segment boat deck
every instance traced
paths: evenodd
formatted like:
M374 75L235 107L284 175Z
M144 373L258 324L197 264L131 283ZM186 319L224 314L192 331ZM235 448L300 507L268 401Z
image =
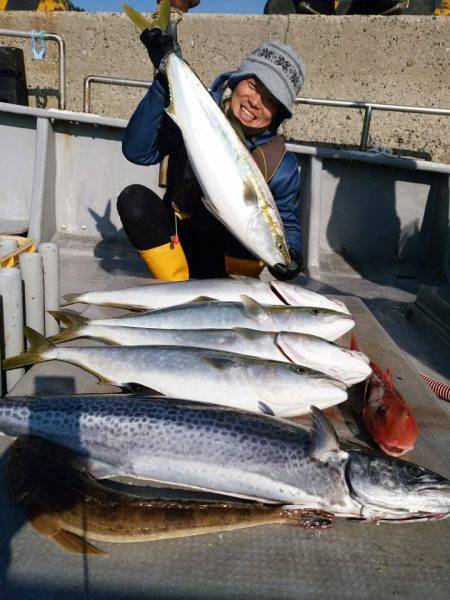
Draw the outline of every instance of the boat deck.
M448 550L450 539L450 520L399 525L373 524L336 520L334 528L319 533L290 526L275 525L225 533L139 544L98 544L111 554L102 558L66 554L51 542L38 535L26 522L21 508L9 500L5 481L0 481L0 595L5 598L31 599L44 597L49 600L92 597L101 598L215 599L370 598L388 597L405 598L447 598L449 586ZM322 282L299 278L311 288L332 295L341 295L356 318L356 334L361 346L382 368L393 368L395 385L411 405L420 428L420 433L415 449L406 457L449 478L450 404L438 399L417 376L419 369L443 381L450 381L450 351L433 336L405 319L405 308L416 296L419 284L437 284L414 264L402 263L348 265L329 264L323 271ZM138 261L117 251L98 255L95 261L88 252L74 254L62 251L62 293L127 286L145 282L146 273ZM49 361L31 368L9 395L73 393L119 391L111 386L97 383L95 378L77 367ZM341 407L328 410L342 438L365 441L357 426L361 386L352 389L350 401ZM88 316L117 313L116 309L75 305L74 309ZM1 464L5 462L10 438L0 438Z

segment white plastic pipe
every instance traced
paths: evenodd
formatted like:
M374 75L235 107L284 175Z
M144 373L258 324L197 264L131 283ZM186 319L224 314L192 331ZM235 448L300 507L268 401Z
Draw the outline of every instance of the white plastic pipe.
M0 317L2 324L2 338L1 343L4 357L7 358L21 353L24 349L23 320L22 285L21 274L17 268L0 268L0 296L2 297L3 313ZM21 368L6 372L6 391L10 391L26 372Z
M24 253L20 255L19 263L23 284L25 312L25 324L45 336L44 309L44 285L42 257L37 253L33 252L31 253Z
M59 326L56 320L47 312L50 310L59 310L60 306L60 280L59 257L59 249L57 245L52 243L40 243L38 249L38 253L42 256L44 279L44 299L45 321L45 335L48 337L59 333Z
M18 244L17 240L13 239L4 239L0 240L0 259L2 259L9 255L17 250L18 246Z

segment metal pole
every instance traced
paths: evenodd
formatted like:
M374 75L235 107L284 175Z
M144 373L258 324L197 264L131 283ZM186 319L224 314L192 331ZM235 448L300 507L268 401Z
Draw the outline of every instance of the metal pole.
M151 86L151 82L140 80L136 80L119 78L102 76L95 76L91 75L84 79L83 96L83 112L88 113L91 111L90 100L91 84L95 82L100 83L114 85L122 85L128 87L139 87L148 88Z
M59 90L58 107L62 110L66 110L66 64L65 41L61 36L54 34L43 33L44 40L56 41L58 45L58 56L59 78ZM31 39L32 35L31 31L12 30L0 29L0 36L23 38Z
M2 340L3 352L4 357L6 358L20 354L24 349L23 322L22 287L22 282L19 270L16 268L0 268L0 296L2 297L3 311L2 319L3 325L3 333L4 339ZM9 370L6 374L6 391L10 391L25 373L24 368Z
M59 333L59 326L56 320L47 312L50 310L59 310L60 306L60 280L59 257L59 249L57 245L52 243L41 243L38 248L38 252L42 257L43 264L44 282L45 321L45 333L46 337Z
M339 107L360 109L364 110L369 107L375 110L385 111L426 114L450 116L450 109L429 107L412 106L408 105L388 104L358 101L336 100L297 97L294 103L309 105Z
M361 151L366 151L367 147L369 132L371 121L372 111L372 107L368 106L365 111L364 117L363 128L361 137L360 148Z

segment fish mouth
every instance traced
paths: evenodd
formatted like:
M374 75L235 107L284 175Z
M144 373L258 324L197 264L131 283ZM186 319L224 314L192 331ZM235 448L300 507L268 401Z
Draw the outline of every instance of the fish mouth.
M381 448L384 453L388 455L393 457L397 457L401 456L414 448L413 444L406 446L402 447L387 443L383 443L378 442L379 447Z

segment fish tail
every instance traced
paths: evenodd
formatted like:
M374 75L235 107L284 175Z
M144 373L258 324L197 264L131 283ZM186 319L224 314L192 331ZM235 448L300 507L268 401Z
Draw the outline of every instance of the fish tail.
M61 323L67 328L57 334L47 339L47 341L53 344L64 341L73 339L79 336L80 330L89 323L89 319L74 312L52 311L48 311L57 321L60 325Z
M80 536L61 528L58 519L58 514L53 515L51 511L46 512L44 506L37 502L27 505L26 511L28 520L35 530L45 537L49 538L60 547L68 552L80 554L105 555L108 554L101 550Z
M26 366L46 361L47 359L42 352L47 349L52 348L53 344L38 332L27 326L24 327L24 332L31 345L30 349L19 355L7 358L2 363L3 369L8 370Z
M65 304L62 306L68 306L66 305L74 304L79 302L79 299L78 299L80 295L77 293L70 293L72 294L67 294L63 295L64 301L65 299Z
M170 0L162 0L159 7L157 18L150 21L143 16L143 15L128 5L123 3L122 6L126 14L135 25L140 32L141 32L148 28L159 28L163 31L166 31L170 21L170 15L171 9Z

